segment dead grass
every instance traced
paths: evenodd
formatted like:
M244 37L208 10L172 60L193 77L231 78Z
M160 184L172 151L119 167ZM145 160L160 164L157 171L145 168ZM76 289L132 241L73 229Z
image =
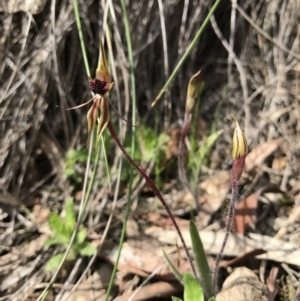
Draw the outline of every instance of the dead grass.
M163 10L159 10L159 1L131 1L128 7L137 81L138 121L154 128L158 123L158 131L171 132L170 147L176 143L175 131L182 122L187 83L192 74L204 66L205 89L201 100L197 138L200 143L209 132L217 105L221 105L216 127L225 131L212 152L210 165L204 169L200 178L201 200L206 211L199 216L198 226L204 228L220 220L223 210L219 211L228 191L223 172L229 170L231 163L231 112L243 124L251 150L258 148L255 158L262 157L248 169L241 186L242 200L259 191L252 214L254 231L296 245L299 251L299 141L300 121L299 98L300 54L299 3L295 0L288 0L236 2L223 1L211 23L164 98L154 109L150 110L152 102L203 20L213 1L163 1ZM85 149L87 133L85 116L87 108L67 112L57 107L71 107L90 99L72 7L69 1L48 1L38 14L31 16L13 5L12 13L2 12L0 47L0 132L1 136L0 169L1 204L0 227L0 300L35 300L50 278L44 271L43 266L47 259L59 250L43 248L42 243L49 234L47 219L49 211L61 212L67 196L79 194L81 185L76 185L65 176L65 155L70 148ZM154 249L150 262L161 262L155 256L163 246L176 257L175 239L157 237L157 233L163 234L169 223L152 197L150 197L137 178L134 193L135 200L131 219L134 227L128 235L128 244L132 244L137 250L129 249L130 256L139 250ZM130 120L131 103L123 24L118 0L113 2L114 15L111 20L112 46L115 69L112 73L117 85L111 97L122 116ZM80 9L90 65L93 71L97 63L99 31L102 27L103 10L96 1L80 2ZM89 238L97 245L111 209L107 187L102 183L101 187L95 186L85 222L90 231ZM299 267L287 260L269 261L265 258L239 263L259 271L260 279L270 289L272 284L284 285L277 280L283 275L290 275L294 285L299 278ZM93 264L81 286L85 300L92 300L93 293L101 295L105 290L110 269L109 261L114 262L112 254L101 253L102 262ZM176 178L172 170L162 178L161 187L185 231L189 200ZM116 294L126 296L159 266L133 267L123 263L118 274ZM85 259L81 259L73 266L66 269L59 279L49 300L57 300L74 285L87 263ZM113 250L118 239L123 214L124 198L127 189L125 180L120 190L117 206L107 244L112 244L102 250ZM170 273L161 275L158 287L167 297L182 290ZM116 181L119 156L110 145L110 155L112 184ZM260 190L271 184L278 189L265 195ZM122 132L130 132L130 126L122 123ZM271 272L276 267L280 267L279 274L274 278ZM176 151L170 150L169 160L175 160ZM106 178L105 172L100 168L98 179ZM79 175L85 167L79 163L76 167ZM154 298L148 290L143 297ZM216 253L207 249L209 256ZM267 141L265 149L259 147ZM51 9L54 2L56 11ZM213 191L213 196L205 193Z

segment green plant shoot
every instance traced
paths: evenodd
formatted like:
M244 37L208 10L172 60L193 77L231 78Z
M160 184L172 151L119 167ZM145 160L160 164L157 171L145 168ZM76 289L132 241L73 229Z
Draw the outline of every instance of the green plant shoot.
M44 244L46 246L59 245L65 249L67 248L71 239L74 228L76 225L76 220L74 206L72 197L66 201L65 218L61 218L57 213L51 213L48 220L49 227L52 233L52 237L47 239ZM87 232L87 228L81 228L77 233L75 241L67 258L67 260L74 260L78 255L85 256L91 256L96 252L96 248L86 241ZM46 271L51 271L55 270L59 266L64 255L64 253L60 253L50 258L45 267Z

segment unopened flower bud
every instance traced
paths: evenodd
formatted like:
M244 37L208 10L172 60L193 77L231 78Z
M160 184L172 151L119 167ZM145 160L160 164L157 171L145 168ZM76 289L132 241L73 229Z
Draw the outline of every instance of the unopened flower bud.
M231 115L235 123L235 128L233 138L233 150L232 155L234 160L237 160L241 158L242 157L247 155L248 151L247 141L244 133L241 129L235 117L236 116Z
M233 138L233 154L232 152L234 163L233 161L232 172L232 183L233 185L239 181L244 170L245 164L246 154L247 156L248 150L247 141L243 131L241 129L235 117L232 114L232 118L234 119L235 124L235 128Z
M204 84L202 79L201 70L192 76L189 82L188 86L186 103L185 112L185 114L191 114L195 104L195 102L197 98L201 92Z

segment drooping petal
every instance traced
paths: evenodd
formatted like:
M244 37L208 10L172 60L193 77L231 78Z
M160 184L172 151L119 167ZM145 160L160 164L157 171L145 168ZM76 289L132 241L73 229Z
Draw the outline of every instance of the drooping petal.
M88 112L87 115L88 128L88 132L87 147L89 147L90 140L91 134L96 122L98 113L100 106L100 95L96 95L94 98L94 101L92 106Z
M106 97L105 96L101 96L100 101L100 116L98 121L97 134L97 143L98 143L100 139L104 129L105 129L110 119L110 116L108 106L108 101Z

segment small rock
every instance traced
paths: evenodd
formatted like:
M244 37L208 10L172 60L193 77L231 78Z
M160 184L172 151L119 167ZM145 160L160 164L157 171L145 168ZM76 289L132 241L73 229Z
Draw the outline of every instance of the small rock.
M225 281L221 292L217 294L216 299L218 301L266 301L268 300L266 296L266 290L265 286L261 283L255 273L248 269L244 267L240 267L235 270Z

